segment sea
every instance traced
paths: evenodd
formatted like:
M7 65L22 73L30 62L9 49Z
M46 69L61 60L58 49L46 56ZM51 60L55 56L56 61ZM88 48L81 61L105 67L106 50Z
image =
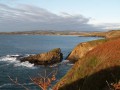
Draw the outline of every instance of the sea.
M70 63L69 60L65 60L65 59L75 46L81 42L85 42L87 41L99 39L98 37L87 37L69 36L51 36L33 35L0 35L0 90L25 90L22 86L29 88L29 90L42 90L29 79L31 78L43 76L42 77L49 75L50 73L55 71L56 79L57 80L53 81L48 89L48 90L52 90L52 86L60 80L74 64ZM38 66L35 66L35 65L28 62L20 62L19 58L21 57L25 57L31 55L42 53L53 49L55 48L61 48L61 50L63 54L63 61L59 63L53 65L47 66L42 65ZM15 81L20 84L20 85L15 84ZM13 79L14 81L14 82L12 81Z

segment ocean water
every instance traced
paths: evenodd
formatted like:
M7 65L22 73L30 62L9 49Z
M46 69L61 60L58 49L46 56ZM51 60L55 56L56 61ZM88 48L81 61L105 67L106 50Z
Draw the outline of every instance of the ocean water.
M30 80L29 76L32 77L37 77L38 75L39 74L44 75L46 69L48 75L51 71L57 70L57 74L56 76L57 80L56 81L52 83L51 87L49 87L49 89L57 82L59 81L61 77L63 77L66 73L73 65L67 60L64 60L60 63L56 64L52 66L47 66L47 67L40 65L42 66L34 66L34 64L30 64L29 62L20 62L18 57L22 57L31 55L32 54L36 54L49 51L50 50L56 48L61 48L65 59L65 58L70 52L78 43L93 40L98 39L100 38L94 37L87 37L69 36L48 36L30 35L0 35L0 90L24 90L21 86L17 85L16 86L13 82L12 83L8 77L9 76L14 79L17 77L18 82L22 85L24 85L30 89L31 90L41 90L38 86L34 85L32 81Z

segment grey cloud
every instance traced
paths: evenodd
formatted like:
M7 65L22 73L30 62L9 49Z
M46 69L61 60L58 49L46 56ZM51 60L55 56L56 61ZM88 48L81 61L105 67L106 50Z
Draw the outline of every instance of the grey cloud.
M21 31L38 30L67 30L84 31L96 31L101 30L101 29L92 25L88 24L89 20L89 18L85 18L84 16L80 15L71 15L67 13L62 13L62 15L58 15L46 10L46 9L41 8L33 6L27 5L20 5L16 7L11 7L6 5L0 4L0 31Z

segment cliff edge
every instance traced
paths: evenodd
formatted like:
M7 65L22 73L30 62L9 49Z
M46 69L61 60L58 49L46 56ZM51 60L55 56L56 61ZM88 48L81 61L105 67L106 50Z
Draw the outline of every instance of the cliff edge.
M109 89L113 87L109 86L112 84L110 83L117 83L120 79L120 38L115 38L117 39L113 39L109 40L106 42L97 46L91 50L87 52L85 56L84 56L74 64L74 65L68 72L53 88L53 90L116 90L114 89Z
M108 41L108 39L101 39L97 40L91 41L80 43L75 47L67 57L66 59L69 60L74 63L86 55L86 53L94 48L98 45L102 44Z

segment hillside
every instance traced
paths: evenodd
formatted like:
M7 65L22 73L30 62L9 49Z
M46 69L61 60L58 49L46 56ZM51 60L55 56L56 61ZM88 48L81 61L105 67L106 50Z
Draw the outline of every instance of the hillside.
M82 31L84 32L80 31L73 31L75 30L71 31L54 31L50 30L48 31L38 30L36 31L28 31L14 32L0 32L0 35L16 35L17 34L22 35L26 34L27 35L76 35L82 37L80 36L84 37L82 36L87 37L103 37L108 38L119 37L120 35L120 30L112 30L105 32L86 32Z
M97 46L104 43L109 41L112 40L119 38L120 37L114 37L114 38L100 39L91 41L85 42L80 43L76 46L75 47L66 58L68 60L74 63L86 55L87 52L93 49Z
M116 38L118 39L113 39L103 44L101 44L97 46L93 49L86 53L86 54L82 59L78 60L75 64L61 80L54 86L53 90L110 90L110 86L108 86L112 83L115 83L119 81L120 79L120 38Z
M100 40L95 40L86 42L80 43L76 46L68 56L66 59L69 60L74 63L86 55L86 53L94 48L98 45L102 44L110 40L108 39L98 39Z
M42 30L37 30L39 31L28 31L14 32L0 32L0 35L25 35L23 34L30 35L74 35L81 36L85 34L86 34L86 32L72 31L54 31L50 30L48 31L44 30L46 31Z
M97 37L102 37L109 38L120 37L120 30L109 30L111 31L103 32L93 32L83 33L82 36L86 36L86 37L90 36Z

